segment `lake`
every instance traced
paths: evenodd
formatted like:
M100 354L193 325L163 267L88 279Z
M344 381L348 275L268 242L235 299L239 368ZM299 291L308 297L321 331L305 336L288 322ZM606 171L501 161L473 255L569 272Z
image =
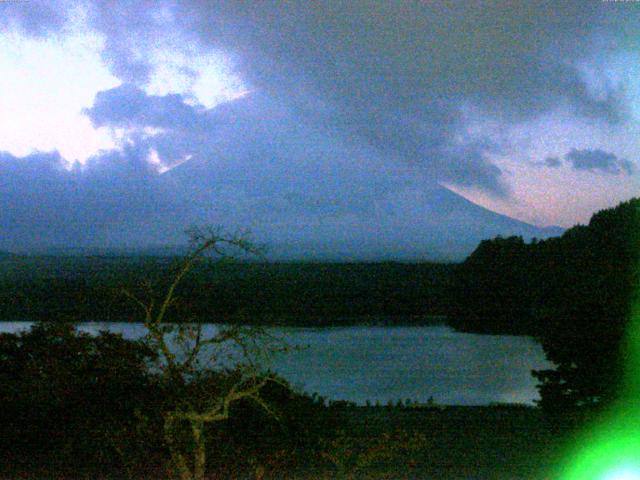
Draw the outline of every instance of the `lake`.
M459 333L446 326L379 327L363 326L307 328L274 327L268 330L282 337L291 345L297 345L303 348L278 356L273 362L272 368L295 386L309 393L315 392L331 400L348 400L359 404L394 401L408 399L426 403L430 397L437 403L451 405L483 405L496 402L524 403L531 404L538 396L531 370L551 367L540 345L530 337L486 335ZM93 333L104 330L120 333L127 338L138 338L144 334L144 328L141 324L113 322L89 322L78 325L81 330ZM30 322L0 322L0 332L14 332L29 328ZM215 324L207 324L204 329L212 333L217 328Z

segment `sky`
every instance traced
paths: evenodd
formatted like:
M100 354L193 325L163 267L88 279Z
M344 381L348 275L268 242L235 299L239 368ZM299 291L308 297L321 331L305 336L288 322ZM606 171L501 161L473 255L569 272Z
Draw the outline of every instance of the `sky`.
M250 229L256 237L307 254L342 249L357 257L359 252L425 252L438 239L440 252L469 231L467 244L488 233L501 233L474 224L490 222L457 197L534 226L568 226L587 222L592 213L639 194L640 178L640 2L588 0L570 1L317 1L261 2L4 0L0 10L0 247L16 250L51 247L132 247L176 243L190 224L220 224L232 229Z

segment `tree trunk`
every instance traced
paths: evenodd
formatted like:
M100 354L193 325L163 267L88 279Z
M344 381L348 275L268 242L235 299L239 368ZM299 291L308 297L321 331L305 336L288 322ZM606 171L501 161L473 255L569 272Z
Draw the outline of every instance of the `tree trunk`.
M194 443L194 480L205 480L206 460L206 455L204 431L204 423L201 421L192 421L191 425Z
M171 415L165 415L164 431L165 441L169 449L173 466L177 471L179 480L194 480L194 476L188 466L183 454L179 451L179 447L176 445L175 438L175 418Z

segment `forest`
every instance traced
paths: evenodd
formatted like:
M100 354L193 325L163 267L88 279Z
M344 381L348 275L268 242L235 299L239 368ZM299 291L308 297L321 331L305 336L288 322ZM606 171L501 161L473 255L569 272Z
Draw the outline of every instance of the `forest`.
M472 474L492 479L512 475L543 479L558 465L561 443L575 438L584 422L620 398L629 351L628 330L638 300L640 248L640 198L594 214L589 223L571 228L560 237L526 242L518 236L483 241L465 261L456 265L381 263L359 264L277 264L207 261L204 250L220 241L245 249L245 242L215 237L187 258L125 258L19 257L8 254L2 259L1 308L5 319L48 320L18 334L0 333L0 445L5 457L0 472L13 478L39 478L56 471L60 478L178 478L182 480L213 478L457 478ZM328 325L357 321L428 322L436 315L446 315L448 323L460 331L489 334L529 335L538 339L556 368L532 372L539 382L539 408L511 405L465 408L431 404L358 407L298 391L277 375L259 368L258 350L287 349L248 320L260 312L254 324L286 323ZM94 336L76 331L70 322L94 318L143 321L148 334L139 342L106 332ZM225 320L227 326L211 338L203 338L197 322ZM244 360L231 366L221 361L226 343L239 348ZM205 344L215 348L208 368L198 368L198 353ZM180 358L166 348L171 334L187 353Z
M540 381L543 404L551 408L560 408L570 405L594 405L611 402L619 391L629 346L625 342L634 307L638 304L640 255L640 199L632 199L613 208L600 211L593 215L588 225L578 225L568 230L560 237L526 243L520 237L500 238L484 241L456 270L451 284L452 300L448 318L451 325L462 331L486 333L532 335L541 341L547 358L558 366L555 370L535 372Z
M404 323L430 322L424 317L444 315L448 304L444 296L453 265L432 263L316 263L312 262L268 263L253 259L241 262L218 262L214 265L199 266L180 286L178 296L183 300L180 309L181 320L209 322L320 326L360 323L383 323L395 319ZM94 257L19 256L5 255L0 261L0 316L3 320L138 321L139 314L122 293L125 288L147 295L149 285L160 289L169 272L179 264L180 257Z

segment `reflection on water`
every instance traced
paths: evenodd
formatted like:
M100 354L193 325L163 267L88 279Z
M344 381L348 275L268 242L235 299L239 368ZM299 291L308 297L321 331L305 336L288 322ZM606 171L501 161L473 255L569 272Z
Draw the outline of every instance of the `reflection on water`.
M270 328L271 333L282 337L288 344L303 347L273 359L272 368L295 385L310 393L314 392L333 400L350 400L362 405L367 401L385 403L407 398L424 403L431 397L438 403L445 404L474 405L495 402L531 403L537 396L534 379L530 374L531 369L549 368L540 344L527 337L480 335L458 333L444 326L394 327L373 327L355 326L336 328ZM141 337L146 332L142 324L110 322L91 322L80 324L79 329L92 333L107 330L122 334L126 338L133 339ZM0 322L0 332L12 332L29 328L30 322ZM218 327L214 324L206 324L206 333L214 333Z

